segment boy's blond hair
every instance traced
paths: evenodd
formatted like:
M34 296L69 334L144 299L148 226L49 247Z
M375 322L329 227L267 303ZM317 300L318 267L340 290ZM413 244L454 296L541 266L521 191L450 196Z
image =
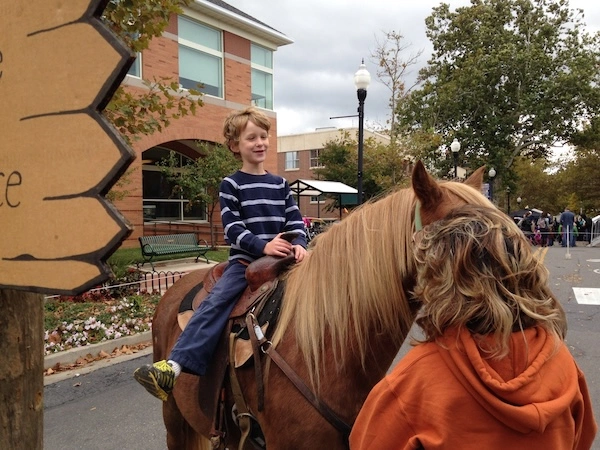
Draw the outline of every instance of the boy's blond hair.
M494 208L471 205L466 205L452 211L446 218L425 227L418 238L415 253L418 275L414 293L424 304L417 322L423 330L427 342L437 341L449 328L468 329L479 341L480 349L493 358L501 358L508 353L511 333L537 326L543 327L559 341L564 339L566 331L566 316L559 302L548 286L548 270L531 250L531 244L509 216Z
M225 138L225 144L230 150L234 142L238 142L241 134L249 121L268 132L272 124L266 114L254 107L249 107L239 111L235 111L229 114L224 123L223 130L223 134Z

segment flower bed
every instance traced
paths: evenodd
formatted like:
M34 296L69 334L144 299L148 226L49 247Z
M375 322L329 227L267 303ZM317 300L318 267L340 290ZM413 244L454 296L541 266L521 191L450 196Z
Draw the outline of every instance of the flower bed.
M47 300L45 306L45 355L118 338L150 330L155 307L160 299L160 295L144 294L138 294L116 299L102 296L62 297Z

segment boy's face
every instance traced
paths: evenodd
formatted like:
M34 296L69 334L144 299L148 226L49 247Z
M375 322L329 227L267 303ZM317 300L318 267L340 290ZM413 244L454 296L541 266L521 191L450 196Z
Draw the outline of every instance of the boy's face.
M266 154L269 146L269 141L268 132L251 121L248 122L244 130L240 134L239 142L234 142L231 149L234 153L239 153L244 164L258 165L264 162L266 158Z

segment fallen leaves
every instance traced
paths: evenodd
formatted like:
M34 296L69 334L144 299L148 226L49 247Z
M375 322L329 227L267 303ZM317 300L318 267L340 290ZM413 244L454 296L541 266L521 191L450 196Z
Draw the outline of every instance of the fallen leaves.
M47 376L66 371L78 369L98 361L116 358L126 355L131 355L139 352L152 345L151 341L145 342L130 346L126 345L114 348L110 354L104 350L99 351L95 356L89 353L84 356L80 357L73 363L58 363L44 371L44 375Z

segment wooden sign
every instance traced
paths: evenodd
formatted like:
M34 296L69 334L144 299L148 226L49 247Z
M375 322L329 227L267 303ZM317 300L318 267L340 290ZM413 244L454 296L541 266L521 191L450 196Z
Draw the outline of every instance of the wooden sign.
M0 287L47 293L74 294L79 293L107 279L110 273L105 261L131 231L125 219L103 197L133 160L134 154L101 113L125 75L134 57L119 39L103 25L99 18L108 0L0 0L0 143Z

